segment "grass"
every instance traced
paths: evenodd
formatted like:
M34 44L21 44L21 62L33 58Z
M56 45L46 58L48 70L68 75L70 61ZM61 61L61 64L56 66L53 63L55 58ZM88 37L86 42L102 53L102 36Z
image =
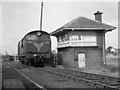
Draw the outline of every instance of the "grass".
M106 58L106 64L107 62L106 67L106 68L110 71L108 72L115 73L119 72L120 68L119 64L118 66L119 60L118 55L107 55Z

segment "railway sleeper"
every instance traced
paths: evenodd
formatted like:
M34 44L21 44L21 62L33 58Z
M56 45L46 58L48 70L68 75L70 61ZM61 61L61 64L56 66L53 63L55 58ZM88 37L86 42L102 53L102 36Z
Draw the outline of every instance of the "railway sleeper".
M73 77L68 75L64 75L65 74L57 73L57 72L53 72L48 70L43 70L50 73L55 74L59 76L62 76L67 78L71 80L75 80L75 81L78 81L86 84L95 87L95 88L113 88L108 86L106 86L98 83L90 82L89 81L83 80L79 78L79 79L75 77ZM105 77L101 77L99 76L99 78L101 80L101 79L106 79ZM86 76L88 76L88 74ZM107 81L105 80L105 82ZM95 77L93 78L94 79ZM108 80L108 79L107 79ZM107 82L108 82L108 81Z
M79 81L85 84L87 84L87 81L80 79L79 80Z
M105 86L95 83L94 86L97 88L105 88Z
M73 77L73 81L74 80L77 78Z
M94 87L96 85L92 82L87 82L87 85Z
M82 81L76 78L73 80L81 82L79 81Z
M116 87L120 86L120 83L116 84L110 84L110 86L116 86Z
M103 85L101 84L95 83L95 87L98 88L106 88L110 90L110 89L114 90L112 89L116 90L117 89L118 90L118 88L110 86Z

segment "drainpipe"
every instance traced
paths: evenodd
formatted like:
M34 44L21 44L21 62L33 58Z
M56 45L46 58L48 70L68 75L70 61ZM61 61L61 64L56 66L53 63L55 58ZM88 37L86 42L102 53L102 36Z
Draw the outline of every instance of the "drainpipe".
M103 31L103 60L105 66L106 64L106 49L105 36L105 31Z

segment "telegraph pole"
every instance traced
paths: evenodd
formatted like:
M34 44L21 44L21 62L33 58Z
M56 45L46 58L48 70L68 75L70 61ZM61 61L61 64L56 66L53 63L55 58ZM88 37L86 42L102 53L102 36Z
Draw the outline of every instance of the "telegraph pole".
M6 50L6 52L6 57L8 54Z
M42 16L43 12L43 2L41 2L41 13L40 24L40 32L42 29L42 20L43 14Z

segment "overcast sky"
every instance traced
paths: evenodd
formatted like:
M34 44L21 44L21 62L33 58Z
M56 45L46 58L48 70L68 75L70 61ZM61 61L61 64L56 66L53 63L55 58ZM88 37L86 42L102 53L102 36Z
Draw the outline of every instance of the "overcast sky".
M102 18L102 22L117 27L116 29L111 32L108 32L106 35L106 47L111 46L115 47L116 49L118 46L118 3L116 2L44 2L43 19L43 26L42 30L47 32L50 33L65 24L76 18L76 17L83 16L94 20L94 13L98 10L102 12L103 12ZM2 50L4 54L6 50L9 54L17 53L17 45L24 35L30 31L35 30L39 30L40 26L40 7L41 3L39 2L2 2L2 44L1 43L0 46L2 45L2 49ZM57 43L55 38L52 37L52 49L54 49L57 47Z

